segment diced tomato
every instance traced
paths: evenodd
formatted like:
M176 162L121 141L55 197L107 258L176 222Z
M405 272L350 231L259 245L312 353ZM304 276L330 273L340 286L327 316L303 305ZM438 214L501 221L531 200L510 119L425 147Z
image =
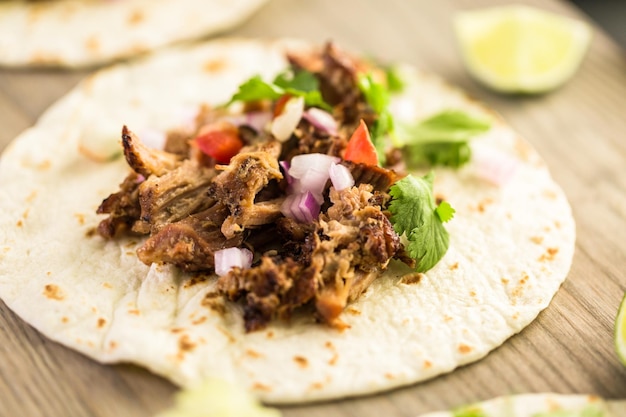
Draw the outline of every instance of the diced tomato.
M359 126L352 135L346 147L343 158L348 161L374 166L378 164L378 159L376 150L371 140L368 129L364 121L361 119Z
M285 106L287 102L292 96L289 94L285 94L279 98L274 105L273 116L275 118L281 114L282 114Z
M217 163L224 164L229 163L231 158L237 154L243 146L243 143L239 136L237 127L228 122L217 122L205 126L200 130L199 134L193 141L202 152L214 158Z

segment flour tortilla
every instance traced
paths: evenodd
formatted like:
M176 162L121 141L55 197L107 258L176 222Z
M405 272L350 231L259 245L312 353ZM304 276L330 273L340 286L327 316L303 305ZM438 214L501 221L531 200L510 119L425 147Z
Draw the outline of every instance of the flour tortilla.
M582 395L547 393L538 393L534 394L522 394L500 397L459 408L467 412L467 415L490 417L597 417L610 417L614 415L621 415L619 409L623 412L625 403L614 402L610 404L599 397L592 395ZM454 417L460 414L458 410L427 413L419 417ZM616 414L611 413L613 409ZM470 410L474 412L472 415Z
M309 317L296 317L291 323L273 322L266 330L245 334L239 307L232 304L224 315L202 304L215 281L193 282L169 266L145 266L134 253L140 242L133 238L108 241L90 234L102 218L94 213L101 200L114 191L129 171L122 157L108 163L96 163L78 152L78 140L117 140L122 123L137 131L147 128L164 129L181 124L181 115L201 102L224 103L241 82L258 73L268 80L286 66L283 50L307 48L298 42L233 39L212 42L191 48L172 50L133 64L122 64L92 75L46 112L35 126L22 133L6 150L0 164L0 290L0 296L14 312L47 336L104 363L129 362L140 364L186 387L206 377L226 378L252 391L269 403L293 403L358 395L385 390L431 378L481 358L530 323L547 306L568 273L574 252L575 227L568 201L535 151L500 119L437 78L404 67L405 76L411 78L402 99L417 119L448 108L462 109L492 120L493 129L475 140L475 144L500 150L520 163L510 183L498 188L476 177L472 164L458 171L436 169L435 194L448 200L457 211L455 218L446 225L450 233L450 249L436 267L417 280L404 276L407 271L396 264L340 316L351 328L341 331L311 322Z
M239 24L268 0L57 0L41 1L5 0L0 2L0 66L44 66L79 67L132 56L175 42L192 39L220 32Z

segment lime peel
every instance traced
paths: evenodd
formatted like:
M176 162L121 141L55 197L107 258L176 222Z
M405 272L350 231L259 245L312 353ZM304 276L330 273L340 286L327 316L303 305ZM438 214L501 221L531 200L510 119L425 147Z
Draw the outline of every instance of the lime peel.
M513 93L542 93L553 89L561 85L571 78L581 64L593 34L588 23L526 6L513 5L459 12L455 17L454 24L457 37L465 64L471 75L487 86L497 91Z

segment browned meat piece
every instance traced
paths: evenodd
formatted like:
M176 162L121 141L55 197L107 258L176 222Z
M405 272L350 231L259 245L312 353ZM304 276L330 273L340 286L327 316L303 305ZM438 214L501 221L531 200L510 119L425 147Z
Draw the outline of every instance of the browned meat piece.
M190 141L193 137L193 133L189 131L183 130L172 130L167 133L166 141L164 147L164 151L169 153L174 154L182 158L188 158L190 154Z
M132 171L120 185L120 190L106 198L100 205L97 210L97 214L108 214L110 216L100 222L97 230L100 235L106 238L112 238L126 231L130 230L135 222L140 218L141 210L139 199L139 186L144 180L143 176Z
M283 179L278 164L277 158L280 152L280 143L273 141L255 151L253 147L245 148L238 154L232 158L229 165L213 180L210 195L223 203L228 207L230 214L223 223L221 230L225 237L231 238L240 233L247 227L260 225L272 222L281 216L280 209L280 200L255 204L255 198L260 191L267 186L270 181Z
M158 233L152 235L137 252L139 259L146 264L157 263L167 263L175 265L185 271L202 271L211 270L214 266L214 254L217 250L241 245L243 241L243 235L238 235L231 239L227 239L220 231L219 225L226 216L227 212L224 206L218 203L203 212L188 217L182 221L165 225Z
M347 144L348 138L344 133L337 136L332 136L325 132L321 131L312 125L306 120L302 118L294 134L297 139L297 145L292 148L287 155L283 156L286 160L290 160L294 156L299 154L316 153L320 153L335 156L340 156Z
M219 279L217 285L218 291L226 295L230 300L235 301L245 296L244 309L244 319L246 331L258 330L264 327L275 317L288 318L294 310L312 300L315 294L315 277L310 273L303 271L302 265L296 262L291 258L279 259L281 258L262 257L260 266L244 270L237 269Z
M311 267L316 269L320 275L320 285L315 302L316 308L323 321L338 326L343 325L338 317L349 301L356 299L386 267L389 261L403 251L403 247L391 224L379 206L370 205L373 199L372 189L368 184L339 192L331 190L330 197L333 204L325 215L320 216L320 235L318 231L318 242L311 253Z
M387 192L392 184L402 177L395 172L395 171L377 166L374 166L362 164L358 164L348 161L343 161L342 164L346 166L350 171L355 181L355 185L364 184L368 184L372 185L375 191Z
M285 241L303 242L307 236L314 232L315 228L315 223L302 223L295 220L287 217L282 218L278 219L276 223L278 228L278 231Z
M316 74L320 83L320 90L325 101L329 104L334 107L339 105L351 107L360 99L361 95L356 83L357 69L354 58L348 56L335 45L329 41L321 53L303 54L292 53L288 57L292 65Z
M138 137L124 125L122 133L122 140L125 158L130 166L134 171L147 177L153 174L159 176L164 174L180 165L180 159L177 155L156 149L152 149L144 145Z
M158 231L163 225L179 221L191 214L201 211L214 204L215 200L210 198L206 194L211 181L216 175L215 170L204 167L191 160L185 160L180 166L167 172L161 176L150 176L139 188L139 199L141 207L141 221L136 224L132 230L145 233Z
M283 259L263 257L260 265L246 270L236 270L219 279L218 289L232 300L243 299L246 329L250 331L264 327L272 318L288 318L295 309L306 304L314 305L320 320L337 327L345 326L339 316L349 301L356 299L386 267L391 258L402 257L404 250L399 238L380 206L371 204L376 199L370 186L363 185L339 192L331 190L330 197L333 204L325 215L321 215L318 224L300 226L286 218L277 223L279 232L293 243L298 243L299 248Z

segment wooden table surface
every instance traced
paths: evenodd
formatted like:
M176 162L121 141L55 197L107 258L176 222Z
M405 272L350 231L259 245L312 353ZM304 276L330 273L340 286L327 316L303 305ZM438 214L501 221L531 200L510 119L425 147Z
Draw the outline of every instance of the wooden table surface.
M254 17L226 35L271 37L294 36L317 41L334 40L346 48L361 51L385 60L409 62L425 70L434 71L496 109L539 150L570 199L577 224L576 251L570 275L549 306L531 325L480 361L428 382L369 397L283 408L285 416L410 416L506 394L529 392L590 393L613 399L626 398L626 367L620 365L613 348L613 322L626 285L626 54L597 27L590 50L576 77L554 93L533 97L501 96L485 90L469 78L460 61L451 26L451 17L456 10L494 5L498 0L449 0L445 1L411 0L319 0L315 1L273 0ZM42 336L0 303L0 416L150 416L170 405L176 386L141 369L129 365L103 366ZM0 69L0 148L37 120L46 108L76 84L88 71ZM529 0L523 2L584 19L583 15L568 3L554 0Z

